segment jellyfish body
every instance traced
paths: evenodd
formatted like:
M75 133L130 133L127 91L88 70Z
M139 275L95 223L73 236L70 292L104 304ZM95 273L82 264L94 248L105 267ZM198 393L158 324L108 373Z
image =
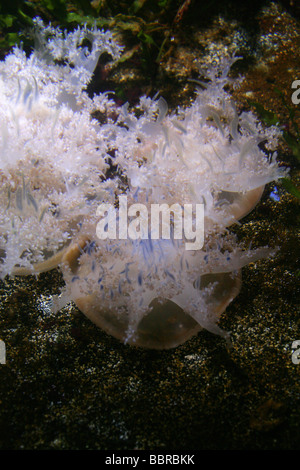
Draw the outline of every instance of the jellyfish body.
M142 97L138 108L130 111L128 105L118 108L104 93L91 98L85 90L101 53L106 50L115 61L120 55L121 49L114 41L110 33L84 28L68 33L44 25L36 20L39 48L28 57L18 47L0 63L0 115L2 126L0 134L0 207L0 248L1 276L37 274L57 267L61 269L66 286L61 300L54 298L54 305L62 306L62 301L73 301L86 316L108 333L128 344L157 349L176 347L204 328L228 339L228 334L217 325L221 314L240 291L242 266L270 254L270 249L244 250L228 229L251 211L260 200L265 185L284 176L270 150L276 148L278 133L275 128L264 129L252 112L238 114L231 97L224 87L229 81L228 72L235 59L225 58L217 70L208 70L209 81L190 106L170 113L165 100ZM126 195L129 205L136 203L149 208L153 205L202 205L204 209L203 247L187 250L185 238L122 237L102 239L97 236L99 205L104 204L116 211L116 198ZM94 117L98 112L105 117L104 122L97 121ZM92 44L89 50L84 46L86 39Z

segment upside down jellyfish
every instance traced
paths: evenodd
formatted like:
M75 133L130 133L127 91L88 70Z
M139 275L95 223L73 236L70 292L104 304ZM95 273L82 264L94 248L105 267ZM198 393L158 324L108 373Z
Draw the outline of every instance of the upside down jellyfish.
M0 147L1 208L0 235L1 276L37 274L57 267L62 271L65 285L61 295L53 299L53 309L58 309L72 300L86 316L108 333L128 344L157 349L177 347L204 328L227 339L229 335L218 326L220 315L240 291L242 266L271 254L271 249L244 250L228 229L251 211L260 200L265 185L283 176L272 152L277 143L278 131L273 127L265 130L252 112L238 113L230 95L225 89L229 81L228 72L235 59L226 58L217 69L209 69L204 89L199 89L192 105L170 113L164 99L141 98L138 109L130 110L127 105L118 108L108 94L89 96L86 90L100 55L106 51L115 62L123 52L110 33L84 27L68 33L44 24L36 18L36 48L28 57L21 48L15 47L0 65L0 112L1 120ZM186 239L173 236L174 214L169 213L170 237L154 238L140 231L141 215L136 214L136 237L98 237L96 229L99 219L97 208L104 203L117 209L117 197L124 195L131 205L137 203L149 208L154 204L204 205L204 242L201 249L186 249ZM101 122L95 118L98 112L106 118ZM111 174L112 165L118 170ZM116 217L119 227L123 222ZM262 141L267 152L261 148Z

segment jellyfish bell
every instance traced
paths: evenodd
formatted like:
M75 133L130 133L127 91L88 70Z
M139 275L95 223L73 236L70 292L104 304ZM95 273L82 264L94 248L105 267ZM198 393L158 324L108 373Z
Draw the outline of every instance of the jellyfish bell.
M89 254L75 243L65 254L61 266L68 294L82 313L103 330L126 344L153 349L167 349L176 347L193 337L201 330L205 329L224 338L229 343L229 334L217 326L222 314L239 292L241 287L241 268L250 262L270 254L269 248L242 252L238 246L234 246L230 237L230 252L220 249L219 243L214 243L212 251L186 252L181 243L181 250L169 250L165 258L161 250L161 241L152 241L151 263L142 267L140 257L141 243L136 241L134 244L123 241L119 243L117 249L114 243L114 255L102 244L95 246L93 253ZM178 272L170 271L174 263L179 268Z

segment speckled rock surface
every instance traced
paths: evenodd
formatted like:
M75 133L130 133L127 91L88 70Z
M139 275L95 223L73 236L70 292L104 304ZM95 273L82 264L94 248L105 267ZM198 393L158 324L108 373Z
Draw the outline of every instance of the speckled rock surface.
M234 230L242 241L255 247L267 245L280 247L275 258L260 261L243 269L243 286L240 294L222 316L220 326L231 332L232 347L228 350L223 339L204 331L178 348L162 352L139 349L121 344L95 326L72 304L54 315L48 307L52 295L58 292L62 282L59 271L55 271L35 277L7 279L0 284L0 338L6 344L6 364L0 364L0 449L81 449L101 450L143 449L190 450L213 449L300 449L300 364L292 362L293 342L300 340L299 301L299 201L280 186L268 185L260 204ZM173 48L162 60L158 82L165 85L167 100L175 105L177 100L188 100L192 89L191 83L181 88L181 94L174 93L186 79L196 74L195 59L214 60L224 51L238 51L248 59L241 67L246 78L240 90L235 91L240 107L247 106L249 98L258 102L288 122L288 114L275 88L279 88L290 105L291 81L300 78L299 63L299 23L294 16L274 3L263 11L258 8L256 18L251 18L250 25L235 19L218 16L209 19L206 25L192 25L189 37L181 30L170 43ZM292 180L299 188L299 172L288 148L279 148L280 162L291 167ZM299 126L300 104L295 111ZM173 80L173 93L169 87Z

